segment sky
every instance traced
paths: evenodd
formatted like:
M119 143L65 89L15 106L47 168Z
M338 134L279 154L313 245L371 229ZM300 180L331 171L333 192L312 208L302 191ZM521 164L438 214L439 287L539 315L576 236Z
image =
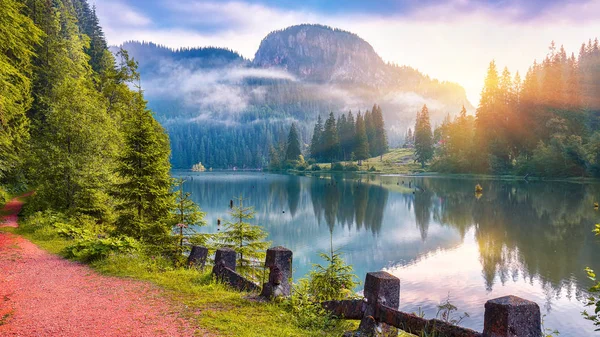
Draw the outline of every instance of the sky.
M477 106L489 61L495 60L500 69L507 67L513 74L519 70L522 78L534 60L542 60L548 52L551 41L577 56L581 43L600 36L600 0L532 0L528 1L504 0L479 1L467 0L436 1L432 0L306 0L299 1L257 0L219 1L207 0L88 0L97 7L97 13L109 44L118 45L129 40L149 41L175 48L209 46L224 47L237 51L247 58L252 59L262 40L269 32L302 23L317 23L343 29L357 34L371 44L384 61L411 66L434 78L458 83L464 87L472 104Z

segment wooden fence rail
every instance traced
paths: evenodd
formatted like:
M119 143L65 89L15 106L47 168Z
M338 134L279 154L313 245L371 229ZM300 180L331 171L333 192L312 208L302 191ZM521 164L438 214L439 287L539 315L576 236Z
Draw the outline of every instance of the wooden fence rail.
M346 333L347 337L380 336L398 336L396 328L417 335L449 337L542 337L540 308L536 303L513 296L509 296L493 299L485 302L484 329L483 333L451 324L447 322L435 319L427 319L411 314L399 311L400 279L386 272L367 273L365 281L364 299L360 300L328 301L323 303L323 307L339 318L361 320L358 330Z
M542 337L540 308L536 303L514 296L506 296L490 300L485 303L484 326L483 332L479 332L435 319L427 319L398 310L400 303L400 279L384 271L367 273L365 280L364 298L360 299L322 302L323 307L336 317L361 321L357 331L347 332L344 336L350 337L383 336L398 336L398 329L418 335L445 337ZM269 270L269 279L262 287L261 295L267 298L291 296L292 252L284 247L275 247L267 250L265 265ZM259 285L248 280L236 272L236 253L232 249L222 248L216 251L213 272L218 278L239 290L254 291L261 289ZM190 256L189 265L204 265L208 250L196 248Z

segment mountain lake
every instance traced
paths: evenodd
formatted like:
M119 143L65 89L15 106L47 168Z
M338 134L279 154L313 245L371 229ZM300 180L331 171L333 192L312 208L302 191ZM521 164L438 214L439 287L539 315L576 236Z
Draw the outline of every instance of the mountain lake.
M256 216L250 222L264 227L273 246L285 246L293 251L294 280L305 277L314 263L324 263L318 253L329 252L331 247L342 252L346 262L352 265L359 280L363 283L366 272L385 270L401 279L400 311L422 313L427 318L434 318L438 310L437 306L449 299L458 309L454 314L455 319L467 313L460 325L482 331L484 307L486 300L511 294L537 302L541 308L545 328L558 330L562 336L593 336L593 325L581 317L588 288L592 285L583 269L587 266L600 272L600 241L591 231L600 218L600 211L594 209L594 202L600 200L600 183L506 181L502 180L479 180L445 177L398 176L318 173L310 176L234 171L207 172L173 171L174 177L185 178L184 188L207 214L201 232L215 233L224 228L223 224L218 228L216 219L229 220L229 201L243 195L246 205L255 206ZM479 183L483 188L483 194L475 194L475 186Z

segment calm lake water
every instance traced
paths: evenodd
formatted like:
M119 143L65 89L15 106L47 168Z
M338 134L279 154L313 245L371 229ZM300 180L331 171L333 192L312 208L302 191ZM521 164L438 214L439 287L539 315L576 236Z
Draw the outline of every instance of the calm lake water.
M581 317L586 290L591 285L583 270L587 265L600 272L600 242L592 233L593 226L600 221L600 212L593 209L594 201L600 201L600 185L556 182L523 182L420 177L337 175L323 174L315 177L245 172L215 172L195 173L178 171L173 175L189 178L184 187L207 214L208 225L201 231L217 232L217 218L228 219L229 200L242 194L257 211L254 223L262 225L268 232L273 245L282 245L294 251L294 278L304 277L314 263L320 263L318 252L328 252L332 241L335 249L340 249L362 282L367 272L385 270L401 278L401 310L409 312L423 311L429 319L436 315L438 305L449 296L460 311L471 315L460 324L481 331L483 327L483 307L486 300L511 294L537 302L541 308L546 327L559 330L562 336L594 336L592 324ZM484 193L477 198L473 189L478 182L484 187Z

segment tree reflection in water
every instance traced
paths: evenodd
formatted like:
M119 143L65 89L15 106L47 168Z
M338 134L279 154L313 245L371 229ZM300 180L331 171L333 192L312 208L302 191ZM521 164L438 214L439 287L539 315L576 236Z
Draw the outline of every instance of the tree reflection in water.
M213 224L226 213L229 198L242 192L257 209L256 221L267 229L274 244L289 247L295 254L295 277L300 277L310 269L310 265L318 261L317 253L330 249L330 232L335 246L342 249L348 262L353 264L358 275L383 268L399 271L410 270L412 275L400 275L408 288L412 279L426 284L429 280L424 266L464 249L466 256L457 256L458 263L448 262L435 272L441 277L456 272L468 279L474 277L469 270L479 270L479 281L472 281L488 294L496 294L504 288L512 290L513 285L531 285L531 292L539 292L545 309L563 310L552 306L562 298L581 298L588 286L583 269L586 265L600 271L600 246L590 231L599 214L592 206L600 195L600 185L556 182L480 181L461 179L359 175L323 175L309 177L255 173L212 173L197 174L185 187L208 215L209 223ZM450 291L461 292L460 284L453 288L429 289L444 296ZM478 199L475 195L474 187L479 182L485 191ZM215 225L206 227L208 231L216 231ZM472 252L464 245L473 243Z

